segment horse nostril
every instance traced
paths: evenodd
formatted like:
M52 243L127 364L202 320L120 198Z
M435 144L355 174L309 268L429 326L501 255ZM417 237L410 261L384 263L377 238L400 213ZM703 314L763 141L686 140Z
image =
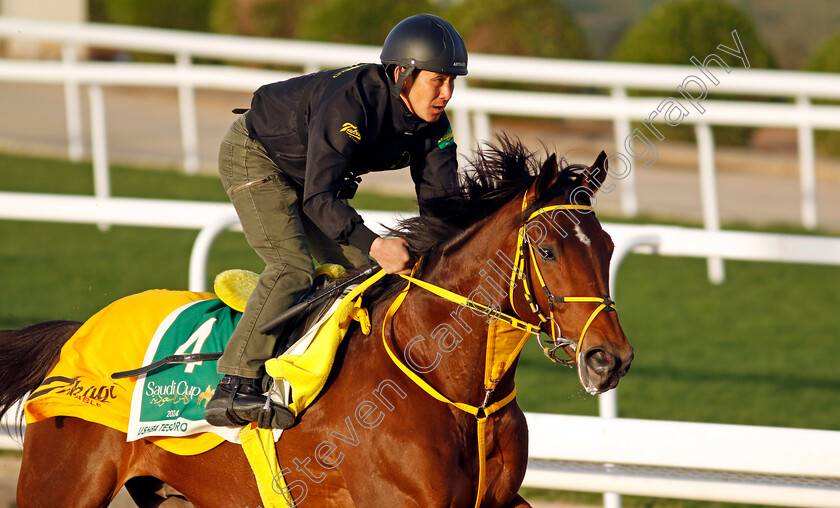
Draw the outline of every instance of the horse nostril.
M585 353L585 362L588 367L594 371L601 373L609 371L612 367L613 360L605 351L599 348L593 348Z

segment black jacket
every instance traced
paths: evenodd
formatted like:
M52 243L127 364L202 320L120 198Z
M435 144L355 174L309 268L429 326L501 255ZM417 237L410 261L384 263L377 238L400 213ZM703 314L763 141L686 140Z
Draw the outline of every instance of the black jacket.
M337 242L356 246L366 253L377 235L365 226L359 214L335 194L359 176L372 171L391 170L410 166L421 213L425 199L451 193L458 184L456 149L448 119L444 113L436 123L428 124L410 112L401 99L391 94L385 70L378 64L362 64L342 69L325 71L262 86L255 93L246 120L251 136L260 141L279 168L303 187L303 211L324 233Z

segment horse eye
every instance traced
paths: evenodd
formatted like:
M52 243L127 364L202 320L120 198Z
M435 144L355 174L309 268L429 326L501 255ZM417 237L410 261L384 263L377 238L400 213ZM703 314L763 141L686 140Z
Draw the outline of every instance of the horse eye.
M550 250L546 248L540 248L539 251L540 256L545 260L552 261L556 259L554 253Z

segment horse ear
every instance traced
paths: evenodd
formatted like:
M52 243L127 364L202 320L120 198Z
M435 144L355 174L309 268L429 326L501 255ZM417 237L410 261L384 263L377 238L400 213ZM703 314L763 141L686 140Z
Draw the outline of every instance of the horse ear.
M533 191L533 196L538 196L556 182L559 172L556 154L551 154L547 160L543 164L535 182L532 187Z
M593 164L582 173L582 185L595 193L603 184L607 175L608 169L607 154L602 150Z

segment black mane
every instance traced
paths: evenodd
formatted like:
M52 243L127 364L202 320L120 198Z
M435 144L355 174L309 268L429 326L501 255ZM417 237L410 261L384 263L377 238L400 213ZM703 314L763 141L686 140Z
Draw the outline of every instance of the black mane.
M392 232L408 242L413 253L425 256L457 236L471 226L481 221L528 189L537 177L543 163L536 153L529 150L518 140L502 135L497 138L497 144L488 144L476 154L476 158L465 172L459 189L454 195L425 200L420 203L423 215L401 220ZM570 192L580 185L580 173L586 166L566 163L565 159L559 159L560 171L557 181L530 206L528 213L559 197L568 197ZM521 216L516 216L517 221L523 220Z

